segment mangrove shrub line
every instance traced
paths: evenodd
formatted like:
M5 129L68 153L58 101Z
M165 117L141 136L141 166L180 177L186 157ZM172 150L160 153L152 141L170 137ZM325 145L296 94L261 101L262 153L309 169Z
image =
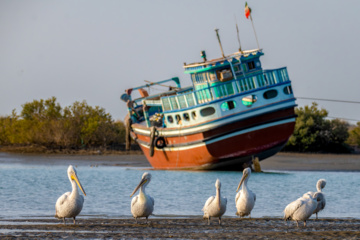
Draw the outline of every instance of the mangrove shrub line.
M89 106L85 101L72 103L73 105L63 108L56 102L56 98L53 97L46 100L35 100L22 105L22 112L18 115L14 109L10 116L0 117L0 144L5 146L14 145L40 145L49 148L77 148L106 146L123 143L125 130L122 122L117 122L113 121L111 115L102 108Z

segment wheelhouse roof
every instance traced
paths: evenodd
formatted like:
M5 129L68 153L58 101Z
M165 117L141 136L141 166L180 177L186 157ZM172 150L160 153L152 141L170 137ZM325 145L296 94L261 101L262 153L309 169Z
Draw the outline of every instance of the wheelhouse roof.
M230 61L239 61L263 55L262 50L263 49L252 49L254 50L249 50L238 52L236 52L230 55L223 57L215 59L204 61L206 62L199 62L187 64L185 62L184 65L185 73L191 73L207 71L214 68L222 67L228 65Z

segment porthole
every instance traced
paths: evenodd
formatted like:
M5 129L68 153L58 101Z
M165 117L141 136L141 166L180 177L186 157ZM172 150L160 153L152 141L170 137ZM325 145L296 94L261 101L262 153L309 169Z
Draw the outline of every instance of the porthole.
M242 98L242 104L246 106L250 106L256 102L257 101L257 97L254 95L249 95Z
M263 95L265 99L271 99L277 97L278 93L277 90L271 89L273 90L270 90L266 91Z
M192 111L191 114L193 120L197 120L197 115L195 111Z
M211 107L208 107L200 110L200 115L204 117L210 116L211 115L215 113L215 108Z
M174 121L172 116L168 116L167 119L169 123L173 123Z
M178 113L175 117L177 125L178 124L182 124L182 122L181 118L179 114Z
M292 90L291 86L286 86L283 90L286 95L292 94L293 93Z
M234 101L228 101L223 103L222 103L220 107L222 111L227 111L235 108L236 106L236 102Z
M183 115L183 119L186 121L190 121L190 117L188 113L184 113Z

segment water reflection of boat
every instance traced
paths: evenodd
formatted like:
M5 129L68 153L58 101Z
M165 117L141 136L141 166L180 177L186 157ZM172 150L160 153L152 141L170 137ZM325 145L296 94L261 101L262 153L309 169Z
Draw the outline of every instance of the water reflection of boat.
M294 112L295 100L286 67L264 71L259 58L264 55L261 49L253 50L241 51L213 60L207 60L204 50L202 53L203 61L190 64L184 64L185 73L189 74L192 82L191 86L182 88L178 78L172 78L164 81L154 82L133 88L127 89L121 98L127 102L128 114L125 120L128 125L130 136L138 143L152 166L157 169L224 169L239 170L243 168L243 164L250 162L255 157L263 160L277 153L286 143L293 132L296 116ZM177 86L159 94L149 95L144 88L163 84L172 80ZM133 90L139 90L141 97L132 100L131 94Z

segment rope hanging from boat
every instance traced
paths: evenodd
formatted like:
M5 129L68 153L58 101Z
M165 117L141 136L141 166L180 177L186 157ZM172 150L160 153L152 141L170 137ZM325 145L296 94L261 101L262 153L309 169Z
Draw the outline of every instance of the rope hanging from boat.
M153 157L154 154L155 138L156 129L155 126L153 126L151 127L150 136L150 157Z

